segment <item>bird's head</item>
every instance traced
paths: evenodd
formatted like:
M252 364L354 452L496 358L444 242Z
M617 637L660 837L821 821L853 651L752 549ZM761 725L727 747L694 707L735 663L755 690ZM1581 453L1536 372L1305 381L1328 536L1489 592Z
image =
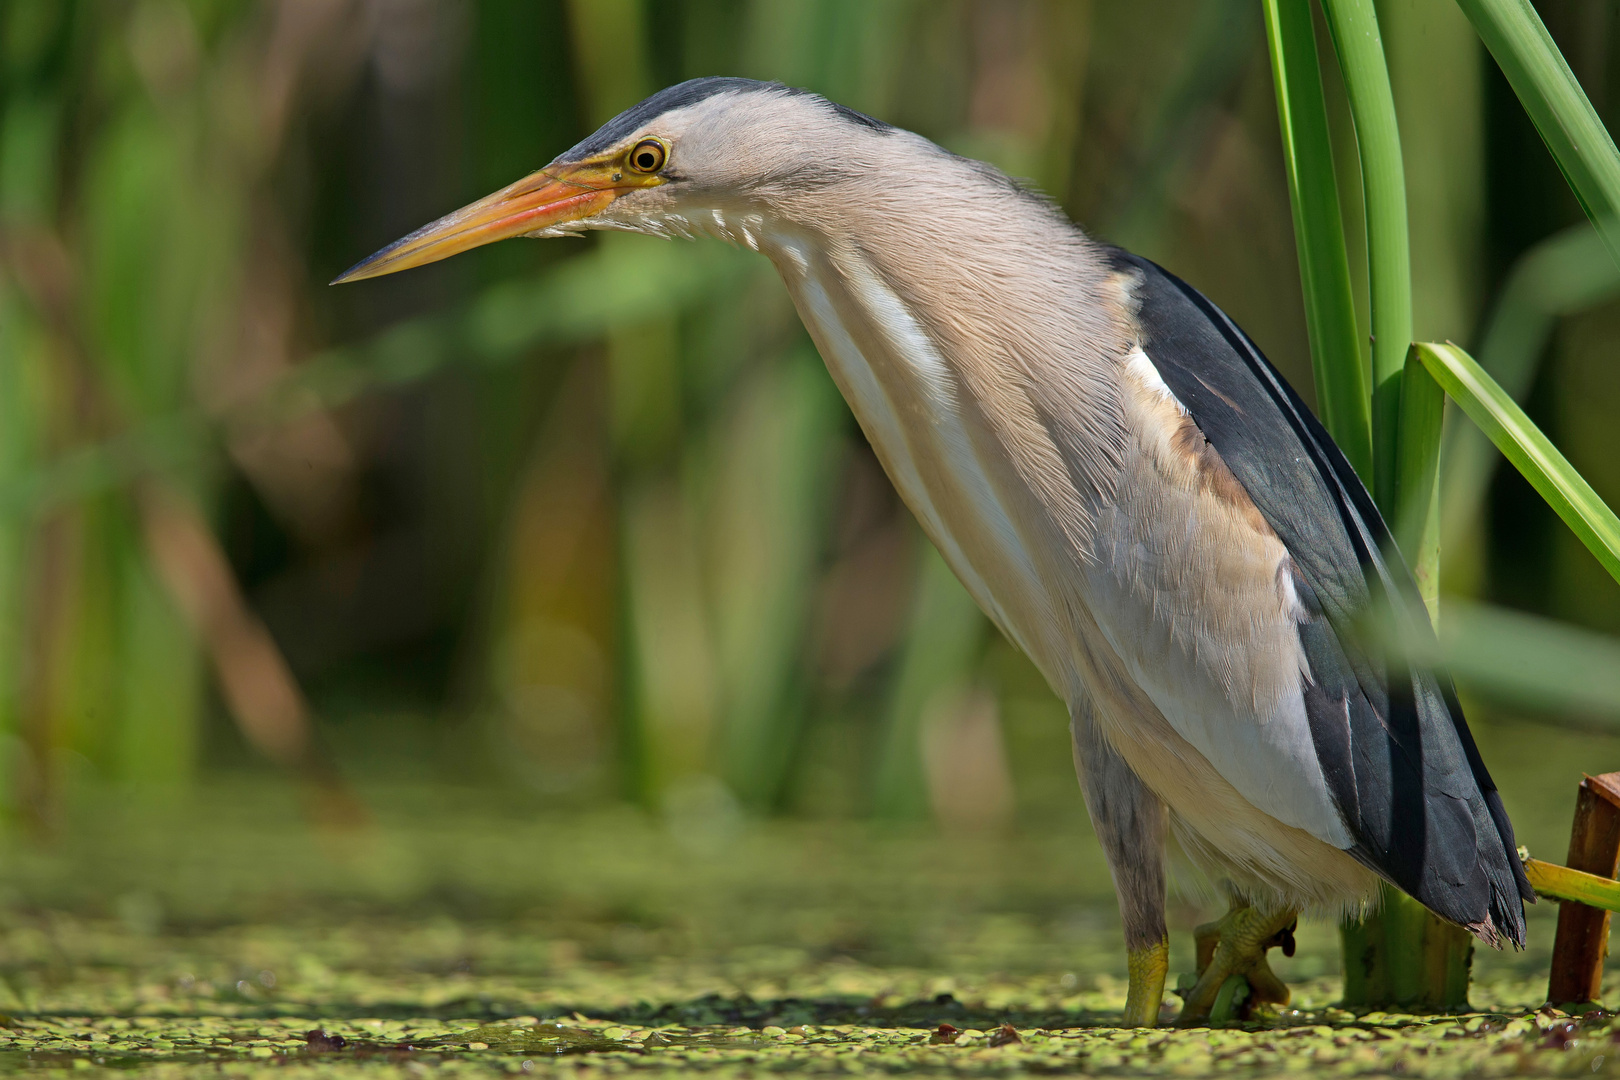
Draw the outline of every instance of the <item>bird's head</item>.
M770 208L784 192L813 190L860 166L862 154L851 154L851 144L865 137L903 134L875 120L814 95L775 84L737 78L701 78L673 86L628 109L541 170L417 230L352 267L333 283L356 281L430 263L494 241L517 236L560 236L596 229L615 229L667 235L714 231L711 222Z

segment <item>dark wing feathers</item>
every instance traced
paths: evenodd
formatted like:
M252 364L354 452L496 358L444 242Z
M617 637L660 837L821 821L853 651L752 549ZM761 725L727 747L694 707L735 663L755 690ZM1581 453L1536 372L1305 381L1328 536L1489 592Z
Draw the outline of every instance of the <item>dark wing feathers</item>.
M1523 900L1535 900L1516 853L1513 831L1444 671L1409 668L1388 642L1432 633L1415 585L1365 487L1321 425L1243 332L1199 292L1147 260L1110 248L1114 267L1133 276L1144 351L1286 546L1295 563L1296 587L1309 614L1299 631L1312 676L1305 698L1313 739L1330 790L1357 843L1351 853L1442 917L1472 929L1487 941L1524 942Z

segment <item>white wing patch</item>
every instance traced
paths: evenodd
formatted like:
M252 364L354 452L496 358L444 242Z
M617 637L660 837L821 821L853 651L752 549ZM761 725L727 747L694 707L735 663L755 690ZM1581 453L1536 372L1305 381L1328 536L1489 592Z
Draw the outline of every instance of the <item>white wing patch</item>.
M1190 413L1164 381L1153 363L1141 349L1137 348L1130 353L1124 365L1127 375L1138 383L1140 388L1144 389L1159 400L1172 406L1181 417L1189 417Z
M1342 849L1354 842L1328 791L1311 736L1302 691L1310 673L1296 629L1302 614L1293 584L1288 553L1148 359L1139 349L1123 366L1128 427L1134 442L1115 501L1099 517L1097 568L1088 570L1094 615L1133 678L1169 722L1245 798L1271 816Z

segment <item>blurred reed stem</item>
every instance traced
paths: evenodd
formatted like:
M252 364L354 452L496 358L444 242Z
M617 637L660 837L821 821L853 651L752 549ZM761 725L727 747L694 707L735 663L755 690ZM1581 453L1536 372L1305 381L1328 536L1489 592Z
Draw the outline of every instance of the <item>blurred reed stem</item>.
M878 817L894 819L922 819L929 814L929 790L922 757L925 713L964 693L971 684L987 631L983 614L932 544L920 540L922 550L904 642L883 723L876 766L873 811Z
M1611 137L1529 0L1457 0L1501 69L1616 262L1620 264L1620 156Z
M1559 318L1585 310L1620 295L1620 269L1592 225L1582 222L1542 241L1520 256L1511 268L1476 343L1479 363L1512 399L1523 404ZM1475 545L1481 536L1481 515L1498 456L1488 439L1471 423L1451 424L1444 442L1441 519L1443 540L1451 550ZM1457 576L1454 557L1448 557L1447 579ZM1472 579L1484 571L1475 552Z

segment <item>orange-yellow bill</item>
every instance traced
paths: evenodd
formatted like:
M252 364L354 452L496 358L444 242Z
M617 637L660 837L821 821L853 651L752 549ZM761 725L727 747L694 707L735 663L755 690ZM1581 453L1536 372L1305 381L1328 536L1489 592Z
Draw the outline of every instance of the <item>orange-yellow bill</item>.
M485 244L589 217L607 207L620 194L615 184L622 176L604 163L593 162L549 168L536 173L413 232L358 263L334 280L332 284L353 282L431 263Z

